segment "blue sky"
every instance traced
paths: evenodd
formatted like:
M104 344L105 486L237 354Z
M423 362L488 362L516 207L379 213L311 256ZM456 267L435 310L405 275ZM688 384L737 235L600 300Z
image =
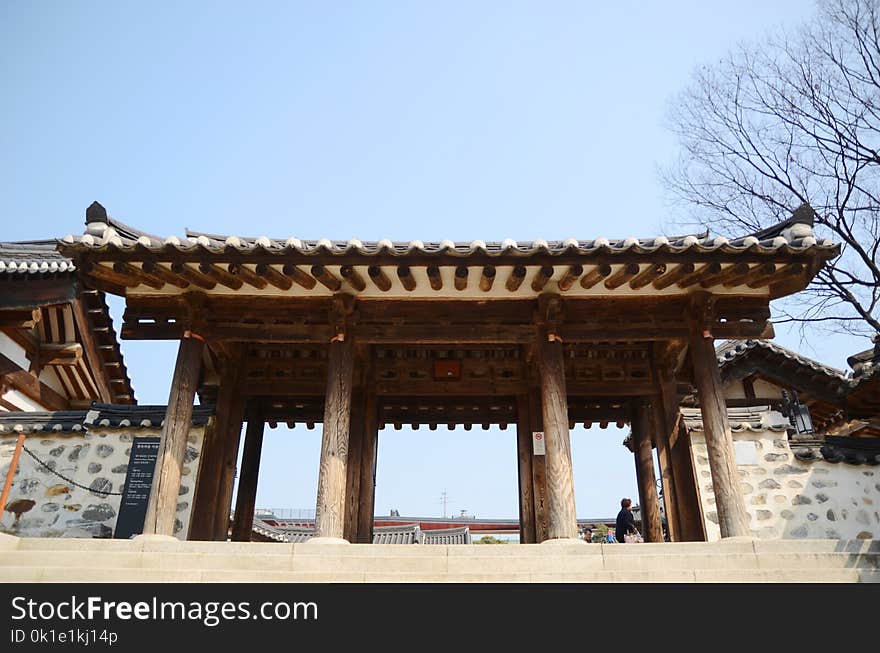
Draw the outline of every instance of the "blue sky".
M310 238L479 239L649 236L673 230L674 211L665 200L655 171L676 157L676 143L663 124L670 103L698 65L716 62L735 42L757 38L776 25L795 26L814 12L810 2L441 2L233 3L11 2L0 4L0 195L3 199L2 240L35 239L82 232L85 206L98 199L113 216L151 233L181 235L186 227L218 233ZM480 516L516 517L515 430L404 431L381 434L376 511L439 516L441 491L449 494L448 512L467 510ZM578 515L585 517L612 515L621 496L636 496L633 460L620 443L626 433L610 428L572 433ZM314 508L320 430L267 430L258 503L264 506ZM140 403L166 403L174 354L173 343L124 342L123 349ZM833 337L814 338L809 348L780 328L777 340L842 369L847 355L868 346L865 342ZM114 315L121 316L122 304L113 300Z

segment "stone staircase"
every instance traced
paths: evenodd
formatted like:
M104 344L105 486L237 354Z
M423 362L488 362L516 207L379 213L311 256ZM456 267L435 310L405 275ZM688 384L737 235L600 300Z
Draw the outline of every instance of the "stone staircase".
M378 545L185 542L167 540L33 539L0 535L0 582L335 582L602 582L708 582L712 583L759 582L880 582L880 540L745 540L702 543L618 545L612 544L476 545Z

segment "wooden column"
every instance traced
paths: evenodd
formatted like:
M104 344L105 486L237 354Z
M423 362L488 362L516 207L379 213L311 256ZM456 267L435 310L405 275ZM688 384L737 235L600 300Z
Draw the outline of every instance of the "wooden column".
M689 435L679 415L670 434L670 460L676 483L676 511L679 517L680 535L680 541L706 541L706 534L705 525L698 493L698 483L692 461L691 456Z
M198 540L214 540L216 532L215 523L220 494L221 483L224 475L224 462L229 439L239 437L241 428L241 414L237 408L243 404L240 398L240 381L242 365L241 348L234 344L233 350L223 361L213 423L210 429L206 432L194 495L191 515L189 539ZM225 508L228 516L229 504ZM238 421L234 422L237 414Z
M236 469L238 460L238 453L242 437L241 433L244 419L246 404L244 397L240 393L230 399L229 415L225 433L218 490L213 518L212 539L218 541L226 541L229 536L230 524L230 512L232 503Z
M517 442L519 489L520 544L536 543L534 494L533 490L532 461L533 457L532 438L529 415L529 400L527 395L517 396Z
M363 422L363 434L360 470L361 474L359 500L357 534L356 541L360 543L372 543L373 535L375 504L376 470L378 438L378 420L376 395L368 390L365 394Z
M205 344L202 338L187 331L180 342L161 438L159 454L157 459L143 533L173 536L186 443L191 424L194 399L200 371L202 354Z
M651 437L652 415L650 402L643 400L636 400L633 404L632 431L639 490L643 535L647 542L663 542L662 523L653 460L653 451Z
M695 332L690 339L690 351L699 400L719 523L722 538L749 535L748 519L734 456L732 435L728 424L726 406L712 337L705 332Z
M669 440L669 430L662 401L652 403L652 418L657 449L657 454L659 466L659 474L662 485L662 501L666 516L668 533L670 542L680 541L680 529L678 521L676 486L672 467Z
M362 389L358 388L353 391L348 454L346 469L345 514L343 537L350 542L358 542L358 516L361 498L362 464L364 437L364 394Z
M546 455L533 455L531 459L532 467L532 490L534 505L535 537L536 544L548 540L548 509L546 467ZM528 397L529 435L530 440L532 431L543 432L543 420L541 406L540 390L531 390ZM533 453L533 447L530 441L529 451Z
M316 511L316 537L343 539L344 533L345 502L351 409L354 357L352 340L330 342L328 360L328 378L325 397L325 404Z
M546 466L548 501L548 539L576 539L578 533L576 516L570 443L566 388L562 350L562 343L557 340L550 341L548 336L541 335L538 339L537 349L541 387L542 411L546 448Z
M262 409L255 408L250 411L247 420L248 424L246 433L232 528L231 540L236 541L250 541L252 531L259 472L260 460L265 425Z

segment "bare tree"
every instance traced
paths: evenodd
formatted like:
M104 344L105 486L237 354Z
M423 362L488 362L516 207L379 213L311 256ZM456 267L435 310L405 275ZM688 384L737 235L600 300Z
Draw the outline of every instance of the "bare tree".
M690 206L692 218L721 232L749 233L787 218L806 202L814 208L817 238L831 238L842 245L842 255L821 271L807 290L775 308L779 322L800 322L802 326L820 324L836 331L867 336L880 332L880 267L877 260L880 241L880 2L872 0L829 0L820 3L817 18L796 32L775 34L759 44L742 46L717 64L697 70L691 85L674 102L670 120L683 148L679 162L663 172L663 182L674 198Z

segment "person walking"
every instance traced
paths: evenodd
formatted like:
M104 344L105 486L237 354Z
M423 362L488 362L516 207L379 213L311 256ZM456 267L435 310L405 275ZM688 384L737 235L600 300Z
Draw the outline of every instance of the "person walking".
M616 521L615 537L618 543L624 543L626 535L630 533L636 533L637 531L634 518L632 512L632 501L628 498L623 498L620 503L621 509L617 516Z

